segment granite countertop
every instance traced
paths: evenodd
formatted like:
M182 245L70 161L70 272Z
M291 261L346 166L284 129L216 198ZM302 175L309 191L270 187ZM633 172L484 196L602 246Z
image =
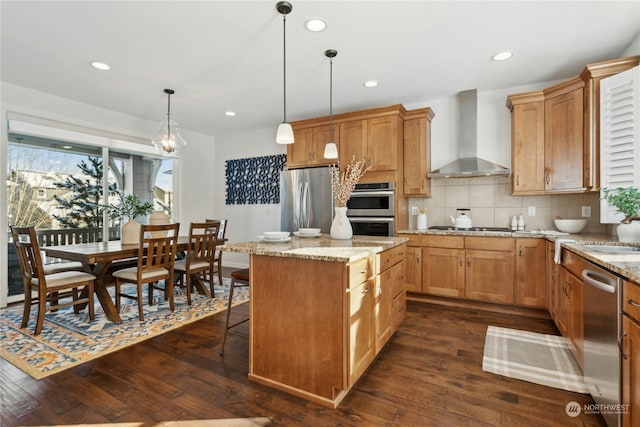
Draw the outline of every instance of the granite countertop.
M318 237L304 237L292 236L290 241L279 243L275 243L260 241L254 241L230 244L225 244L219 248L223 251L272 256L296 258L325 261L342 262L351 262L386 250L400 245L407 242L408 238L400 237L356 236L348 240L333 240L328 235L324 234Z
M640 252L626 254L610 253L598 251L589 248L589 245L613 245L640 246L640 242L630 243L619 242L615 236L603 234L569 234L550 231L542 231L530 230L523 232L503 232L440 230L420 230L411 229L407 230L401 230L397 233L404 234L450 235L471 236L506 237L529 238L542 238L554 242L561 239L568 242L561 242L562 246L590 261L635 282L640 284Z

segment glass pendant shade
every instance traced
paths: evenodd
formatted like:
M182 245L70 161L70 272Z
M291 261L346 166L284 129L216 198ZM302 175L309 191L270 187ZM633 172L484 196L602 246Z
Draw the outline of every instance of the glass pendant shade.
M164 155L175 157L179 157L182 153L183 149L187 144L183 137L180 134L176 122L170 118L170 114L167 114L166 118L161 123L158 132L152 142L158 152Z
M281 144L290 144L294 143L294 136L292 126L288 123L282 123L277 127L276 143Z
M324 150L324 158L329 159L337 159L338 157L338 152L337 145L333 142L331 141L326 144Z

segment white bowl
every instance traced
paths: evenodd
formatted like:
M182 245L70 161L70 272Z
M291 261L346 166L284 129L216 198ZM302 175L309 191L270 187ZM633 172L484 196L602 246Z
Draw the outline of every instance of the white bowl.
M579 233L583 230L586 225L587 221L586 219L554 219L554 223L556 227L559 231L564 232L575 234Z
M282 231L269 231L263 233L264 238L270 240L280 240L288 238L290 236L290 232Z
M315 235L320 233L322 229L318 228L300 228L299 231L300 234L307 235Z

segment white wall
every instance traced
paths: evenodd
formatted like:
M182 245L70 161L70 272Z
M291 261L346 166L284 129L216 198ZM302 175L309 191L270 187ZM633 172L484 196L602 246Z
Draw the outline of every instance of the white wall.
M280 209L279 204L239 205L225 205L226 192L225 179L225 161L243 158L263 156L286 153L286 146L275 144L275 134L278 123L274 123L273 127L243 131L231 134L216 136L216 164L213 185L215 197L215 211L218 218L225 218L229 220L227 231L227 237L230 243L234 243L253 240L264 231L275 230L280 230ZM248 266L248 255L226 252L223 257L223 266L244 267Z

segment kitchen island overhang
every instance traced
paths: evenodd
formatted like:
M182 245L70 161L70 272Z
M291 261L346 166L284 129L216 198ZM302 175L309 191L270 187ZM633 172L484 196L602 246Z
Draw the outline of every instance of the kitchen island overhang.
M406 238L356 236L349 240L333 240L324 235L314 239L294 239L286 243L271 243L249 242L224 245L221 250L250 254L250 328L249 379L332 408L336 408L370 364L404 318L406 309L405 272Z

